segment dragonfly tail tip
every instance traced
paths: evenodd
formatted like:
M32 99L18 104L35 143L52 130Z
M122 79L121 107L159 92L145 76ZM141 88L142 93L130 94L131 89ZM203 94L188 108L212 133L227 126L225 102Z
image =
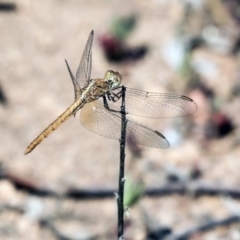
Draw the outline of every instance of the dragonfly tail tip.
M30 152L32 152L27 148L24 153L24 155L26 155Z

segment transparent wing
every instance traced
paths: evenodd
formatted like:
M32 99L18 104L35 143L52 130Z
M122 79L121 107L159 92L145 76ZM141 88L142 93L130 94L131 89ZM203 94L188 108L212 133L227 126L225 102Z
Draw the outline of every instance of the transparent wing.
M134 89L126 88L125 99L126 105L126 109L127 113L132 114L138 116L154 118L178 117L189 115L195 113L197 110L197 106L195 102L191 99L185 96L181 95L168 94L160 93L153 93ZM111 109L118 110L120 109L121 99L116 102L108 101L109 106ZM112 91L117 94L121 91L121 88Z
M110 138L116 139L120 139L121 131L121 119L120 114L114 113L114 114L105 109L102 103L100 102L102 99L92 102L86 104L81 111L80 120L83 126L90 131L105 137ZM128 120L127 127L127 133L126 137L131 139L135 143L150 147L159 148L168 148L169 144L166 138L160 133L144 126L134 121Z
M69 73L74 87L75 99L76 100L78 99L81 93L81 89L78 83L73 75L71 70L66 59L65 60ZM75 114L74 115L75 117Z
M79 66L76 73L76 80L81 88L82 87L83 87L90 78L91 73L92 61L92 54L91 50L92 46L94 32L92 31L91 31L82 56Z

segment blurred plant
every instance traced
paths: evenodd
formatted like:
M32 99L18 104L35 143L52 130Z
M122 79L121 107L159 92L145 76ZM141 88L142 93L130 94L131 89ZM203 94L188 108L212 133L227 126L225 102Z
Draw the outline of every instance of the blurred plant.
M182 62L180 66L179 71L183 78L186 79L187 83L187 88L191 88L195 87L198 83L200 79L199 75L198 74L195 70L192 63L192 55L195 50L201 47L205 44L204 40L199 36L200 37L193 37L186 42L184 48L185 49L184 54L182 60Z
M233 131L235 128L232 122L228 116L221 112L217 112L212 115L209 123L207 124L205 132L206 133L206 137L211 139L212 138L220 138L224 137Z
M105 56L109 62L113 62L120 63L126 61L136 61L144 57L148 50L147 46L143 45L135 47L128 47L125 42L130 33L133 31L136 25L136 18L135 14L125 18L116 18L114 19L110 28L110 33L103 34L103 35L99 37L99 42L104 51Z
M136 204L140 199L143 196L145 189L144 183L140 181L136 183L133 182L131 178L127 178L126 183L125 181L124 196L124 207L127 208L132 206Z
M198 102L200 107L202 111L203 116L198 116L195 120L199 124L203 126L203 130L204 138L209 140L211 139L222 138L226 136L232 132L235 128L235 127L232 120L227 116L227 114L222 111L223 100L216 95L213 89L210 88L200 81L193 92L197 91L200 96L197 96L194 92L193 94L197 97L199 101Z
M129 17L123 18L115 18L112 23L110 32L111 32L113 36L114 36L118 39L122 39L122 40L126 39L129 35L134 29L136 26L137 19L136 15L130 15Z
M181 81L169 87L173 89L178 88L177 91L200 91L202 96L199 100L203 102L197 103L201 106L205 106L205 119L203 120L204 117L199 115L199 119L194 122L203 130L203 137L206 139L210 139L223 138L232 132L235 128L235 127L231 119L222 111L223 101L214 93L213 89L209 88L202 80L202 76L208 76L213 77L217 70L217 67L209 61L194 58L194 52L198 49L204 47L212 50L218 53L224 54L228 53L239 54L240 39L233 41L236 37L234 31L232 18L225 8L226 6L232 8L233 4L236 8L240 8L239 4L236 0L226 1L215 0L211 1L207 1L199 7L194 6L194 1L183 1L183 7L184 13L176 28L176 33L174 38L167 42L163 48L164 58L174 70L178 71L181 77ZM232 45L235 41L235 45L233 48ZM234 93L238 92L237 88ZM225 31L227 27L229 31Z

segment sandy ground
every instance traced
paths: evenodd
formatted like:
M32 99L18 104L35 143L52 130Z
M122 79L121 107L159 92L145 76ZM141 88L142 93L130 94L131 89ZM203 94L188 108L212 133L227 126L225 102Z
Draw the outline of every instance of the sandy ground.
M123 74L123 84L130 87L154 92L170 92L169 86L173 86L174 93L182 94L181 77L163 60L162 51L165 42L172 38L176 31L176 26L182 16L182 5L175 1L120 1L50 0L36 1L24 0L17 3L17 11L12 13L0 12L0 84L9 102L6 106L0 105L0 159L2 166L14 173L57 191L64 191L70 187L93 188L117 188L119 148L118 141L110 140L89 132L80 124L78 115L65 123L30 154L26 156L22 155L28 144L72 103L74 98L73 89L64 61L66 57L75 73L90 30L95 29L95 39L93 45L93 64L92 77L102 77L107 69L117 70ZM178 126L187 125L190 119L185 118L180 120L157 120L141 119L141 122L161 131L171 140L172 134L179 134L180 140L168 150L143 148L143 154L137 165L144 181L150 186L159 186L165 181L166 169L176 168L181 169L185 175L196 165L203 170L203 180L218 186L238 187L240 182L239 172L240 164L239 160L240 147L232 147L237 135L232 134L221 140L205 142L199 137L198 128L194 129L186 137L177 132ZM56 239L51 233L39 226L38 221L40 217L64 215L70 214L69 220L58 218L54 225L62 232L76 239L110 231L113 235L107 239L115 239L116 217L116 203L114 199L101 201L80 201L41 199L16 191L8 181L1 181L0 186L0 204L10 204L23 206L27 209L25 215L7 211L0 215L0 239ZM132 207L130 218L131 224L126 233L129 239L144 239L145 231L141 208L145 210L157 224L173 227L177 232L198 224L203 223L212 218L223 218L233 213L227 205L232 204L239 211L239 203L232 200L228 204L226 199L205 197L197 199L189 197L172 196L161 198L142 198L140 205ZM147 44L151 48L146 57L139 62L122 65L110 65L106 60L98 43L97 38L108 30L112 19L117 16L126 16L132 13L138 14L138 24L132 35L128 38L128 45ZM204 57L215 64L218 70L214 76L204 79L225 100L224 109L239 124L236 114L240 105L238 99L229 101L229 92L237 76L235 59L226 55L208 51L198 51L195 58ZM240 239L239 226L235 225L217 231L213 231L199 236L193 239ZM127 161L130 161L131 153L127 148ZM204 112L197 98L200 114ZM134 174L127 170L128 175Z

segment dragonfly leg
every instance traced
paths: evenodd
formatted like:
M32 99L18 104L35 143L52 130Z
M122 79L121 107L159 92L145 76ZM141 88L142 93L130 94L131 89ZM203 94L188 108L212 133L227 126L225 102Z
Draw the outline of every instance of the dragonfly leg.
M109 100L113 101L114 102L118 101L122 96L122 90L121 90L117 93L109 92L107 95Z
M110 108L107 101L106 96L103 96L103 100L104 106L107 110L111 112L115 112L119 113L122 111L118 111ZM110 98L109 100L111 100Z

